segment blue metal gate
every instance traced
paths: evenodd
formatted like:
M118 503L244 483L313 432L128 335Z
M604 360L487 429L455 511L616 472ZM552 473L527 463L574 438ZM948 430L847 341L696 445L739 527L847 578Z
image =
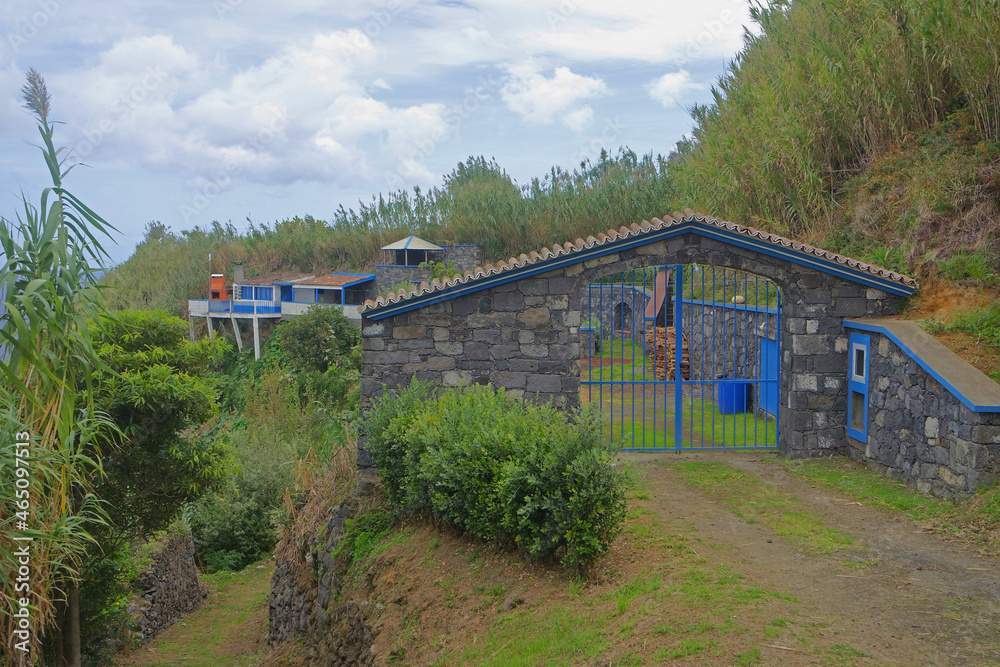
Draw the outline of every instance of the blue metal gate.
M588 286L583 301L581 335L581 401L600 411L606 436L629 450L773 449L778 446L780 386L780 291L771 280L731 269L694 265L648 267L615 275Z

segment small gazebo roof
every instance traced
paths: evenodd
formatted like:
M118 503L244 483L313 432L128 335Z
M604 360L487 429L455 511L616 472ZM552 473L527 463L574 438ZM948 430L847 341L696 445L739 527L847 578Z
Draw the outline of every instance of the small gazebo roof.
M397 241L389 244L382 247L381 250L444 250L439 246L412 235Z

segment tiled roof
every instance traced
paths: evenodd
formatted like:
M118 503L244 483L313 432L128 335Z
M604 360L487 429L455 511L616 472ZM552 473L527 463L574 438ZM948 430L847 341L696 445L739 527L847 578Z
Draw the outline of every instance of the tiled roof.
M333 287L340 287L351 283L362 282L375 279L375 274L329 274L297 282L294 286Z
M806 244L745 226L710 217L687 210L684 214L676 213L661 220L657 218L593 236L534 252L476 268L442 281L438 279L373 300L369 300L359 309L362 313L403 302L416 297L451 289L521 268L542 264L573 254L682 226L700 226L706 231L717 230L774 246L779 249L789 249L797 253L856 271L859 279L876 278L896 284L907 292L915 291L917 282L908 276Z
M295 272L273 272L244 279L240 284L250 286L262 286L282 282L296 282L305 279L312 278L314 274L301 273Z

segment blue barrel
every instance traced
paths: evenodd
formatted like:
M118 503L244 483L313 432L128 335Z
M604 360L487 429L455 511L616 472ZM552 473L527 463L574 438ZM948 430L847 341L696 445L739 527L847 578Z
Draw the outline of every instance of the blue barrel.
M750 385L747 383L736 383L720 382L718 385L718 409L721 414L737 414L747 412L747 408L749 403L749 391Z

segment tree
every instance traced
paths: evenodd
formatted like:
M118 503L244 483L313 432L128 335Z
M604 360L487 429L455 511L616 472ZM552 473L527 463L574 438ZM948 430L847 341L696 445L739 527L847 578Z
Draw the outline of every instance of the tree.
M185 337L187 323L162 311L122 311L104 319L95 338L100 357L110 370L95 377L96 406L113 420L120 431L101 452L104 475L94 482L94 491L107 503L112 532L120 539L140 539L165 528L176 516L181 507L229 473L230 448L216 438L184 433L218 415L216 388L208 377L212 367L219 363L227 345L221 338L188 342Z
M233 458L230 446L213 431L203 432L198 427L218 415L216 386L209 373L219 362L228 345L220 338L187 342L185 321L161 311L121 311L103 319L94 338L100 356L109 370L97 373L94 379L95 406L113 420L119 430L99 452L104 474L92 481L93 492L104 502L109 521L91 531L101 546L91 545L81 573L81 635L88 639L84 657L99 660L119 646L129 622L127 606L116 605L130 596L130 586L135 575L132 552L136 544L165 528L177 517L180 508L229 476Z

